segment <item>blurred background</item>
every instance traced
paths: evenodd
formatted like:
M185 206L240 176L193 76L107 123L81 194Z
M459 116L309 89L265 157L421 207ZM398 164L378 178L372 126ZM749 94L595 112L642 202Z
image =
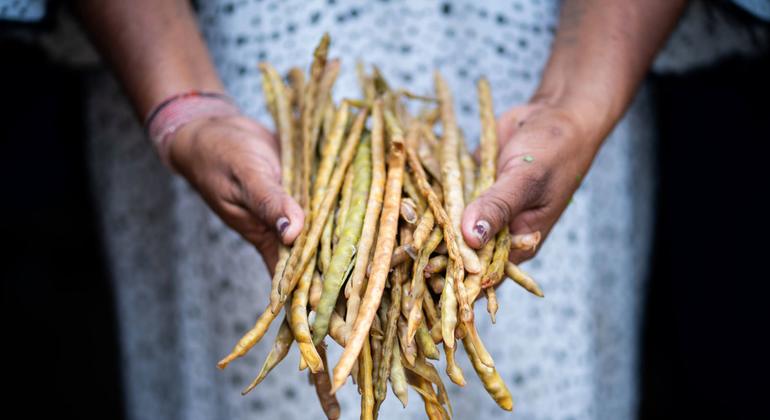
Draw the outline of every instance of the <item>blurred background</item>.
M664 62L646 80L653 93L657 135L657 203L652 273L647 284L642 342L640 419L699 418L739 419L764 418L768 375L768 276L765 261L767 257L770 131L770 55L767 23L731 2L705 2L715 19L744 31L750 47L683 72L667 69ZM118 336L113 292L99 232L88 163L84 108L86 79L105 71L63 3L52 2L20 19L4 15L5 1L0 1L0 185L3 196L0 216L2 300L5 365L2 371L12 405L24 402L29 417L120 419L124 417Z

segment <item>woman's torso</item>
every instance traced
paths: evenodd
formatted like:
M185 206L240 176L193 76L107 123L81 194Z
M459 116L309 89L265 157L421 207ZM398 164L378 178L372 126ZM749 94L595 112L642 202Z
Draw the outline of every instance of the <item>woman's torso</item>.
M91 119L94 169L118 297L129 410L132 418L322 418L314 393L297 367L295 351L252 394L241 398L239 391L252 379L270 347L274 329L247 356L220 372L213 366L251 324L266 302L269 279L256 252L221 223L180 179L173 180L160 168L112 81L95 80ZM651 199L651 141L644 94L602 149L592 170L535 261L524 267L543 283L547 298L540 300L507 283L498 290L501 308L496 326L492 326L481 304L477 311L478 325L516 402L518 418L629 418L635 410L635 379L637 307L647 249ZM331 55L343 59L335 98L358 95L354 67L357 59L377 65L392 83L420 93L431 93L433 70L440 69L454 90L459 122L471 144L475 146L479 126L476 111L475 80L484 74L491 82L497 113L525 101L534 89L547 58L557 21L558 2L546 0L484 2L244 1L200 1L199 20L224 83L244 111L263 122L271 123L264 107L257 63L268 60L281 71L297 65L307 68L315 42L328 30L332 37ZM457 418L504 415L487 395L462 354L459 358L469 383L462 389L447 382ZM383 407L382 418L423 418L422 406L415 392L405 412L391 395ZM357 417L359 396L350 385L339 394L345 419ZM330 343L331 364L338 358L339 348Z

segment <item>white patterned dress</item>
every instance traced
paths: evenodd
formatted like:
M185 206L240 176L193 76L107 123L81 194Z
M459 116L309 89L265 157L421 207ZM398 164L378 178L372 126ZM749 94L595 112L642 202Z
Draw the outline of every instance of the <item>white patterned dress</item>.
M115 82L105 74L92 78L89 108L92 172L116 295L128 416L130 420L293 419L324 418L305 374L297 371L298 357L295 349L254 392L243 398L239 392L255 376L270 347L276 327L246 356L220 372L214 365L252 324L267 300L270 279L258 253L221 222L183 180L170 175L159 163ZM547 298L539 299L508 283L498 289L501 310L493 327L481 304L476 306L479 329L515 399L514 416L519 419L633 419L638 402L637 381L640 307L650 251L653 197L653 132L647 95L643 89L626 115L603 146L591 170L535 260L524 265L542 284ZM246 113L267 125L271 123L263 103L257 63L266 59L282 71L296 65L307 66L316 42L326 30L332 35L331 55L343 59L335 98L358 95L354 67L357 58L377 65L393 83L424 94L432 91L431 72L440 68L454 90L459 122L474 147L479 132L474 83L481 74L490 78L497 112L526 101L538 83L557 26L558 2L550 0L480 1L281 1L199 0L199 21L227 89ZM461 351L458 357L469 383L462 389L447 382L456 418L510 418L511 414L500 410L484 390ZM405 411L391 393L382 408L381 418L423 419L423 405L412 390ZM352 385L338 392L344 419L358 418L360 398ZM331 364L340 355L339 347L330 343Z

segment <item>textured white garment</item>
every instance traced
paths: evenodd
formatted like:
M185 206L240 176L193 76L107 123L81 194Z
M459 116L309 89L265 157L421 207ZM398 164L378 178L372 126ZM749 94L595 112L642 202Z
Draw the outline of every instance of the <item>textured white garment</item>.
M183 180L170 176L156 159L118 88L107 76L94 77L90 104L91 150L95 186L117 297L128 413L131 420L182 419L319 419L324 418L304 372L297 372L298 358L296 349L252 394L241 398L240 391L255 376L275 337L275 326L248 355L219 372L214 365L249 327L267 302L269 279L259 255L236 234L226 228ZM477 309L477 325L515 399L517 419L633 419L637 404L638 323L651 234L653 129L644 90L604 145L591 170L536 259L524 266L541 282L547 298L537 299L510 283L498 288L501 309L494 327L480 304ZM421 93L431 93L433 69L440 68L454 90L460 125L474 146L479 132L474 82L481 74L490 78L497 112L526 101L539 80L557 24L558 3L550 0L492 1L282 1L209 0L200 2L199 19L218 69L229 91L248 114L270 126L262 98L257 62L267 60L283 71L294 65L307 66L314 46L325 30L333 36L331 55L343 58L335 98L357 95L354 67L357 58L378 65L393 83ZM485 392L462 352L457 354L469 383L462 389L446 380L457 419L510 417ZM418 395L410 390L410 404L404 411L390 392L382 410L381 419L425 417ZM358 418L360 398L352 385L339 392L344 419ZM330 342L330 362L334 364L341 351Z
M7 20L23 22L36 22L43 18L46 12L47 0L0 0L0 20Z

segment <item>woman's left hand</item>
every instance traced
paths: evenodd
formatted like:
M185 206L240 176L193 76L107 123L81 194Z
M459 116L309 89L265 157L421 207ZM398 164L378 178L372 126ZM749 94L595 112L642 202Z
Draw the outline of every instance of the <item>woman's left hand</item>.
M540 231L545 238L568 204L588 169L601 141L587 129L588 125L575 114L561 107L540 102L533 102L513 108L498 118L498 136L500 143L497 178L493 186L466 207L462 221L462 232L466 241L471 247L480 248L507 224L512 234L522 234ZM532 258L537 251L512 251L509 259L517 263Z

